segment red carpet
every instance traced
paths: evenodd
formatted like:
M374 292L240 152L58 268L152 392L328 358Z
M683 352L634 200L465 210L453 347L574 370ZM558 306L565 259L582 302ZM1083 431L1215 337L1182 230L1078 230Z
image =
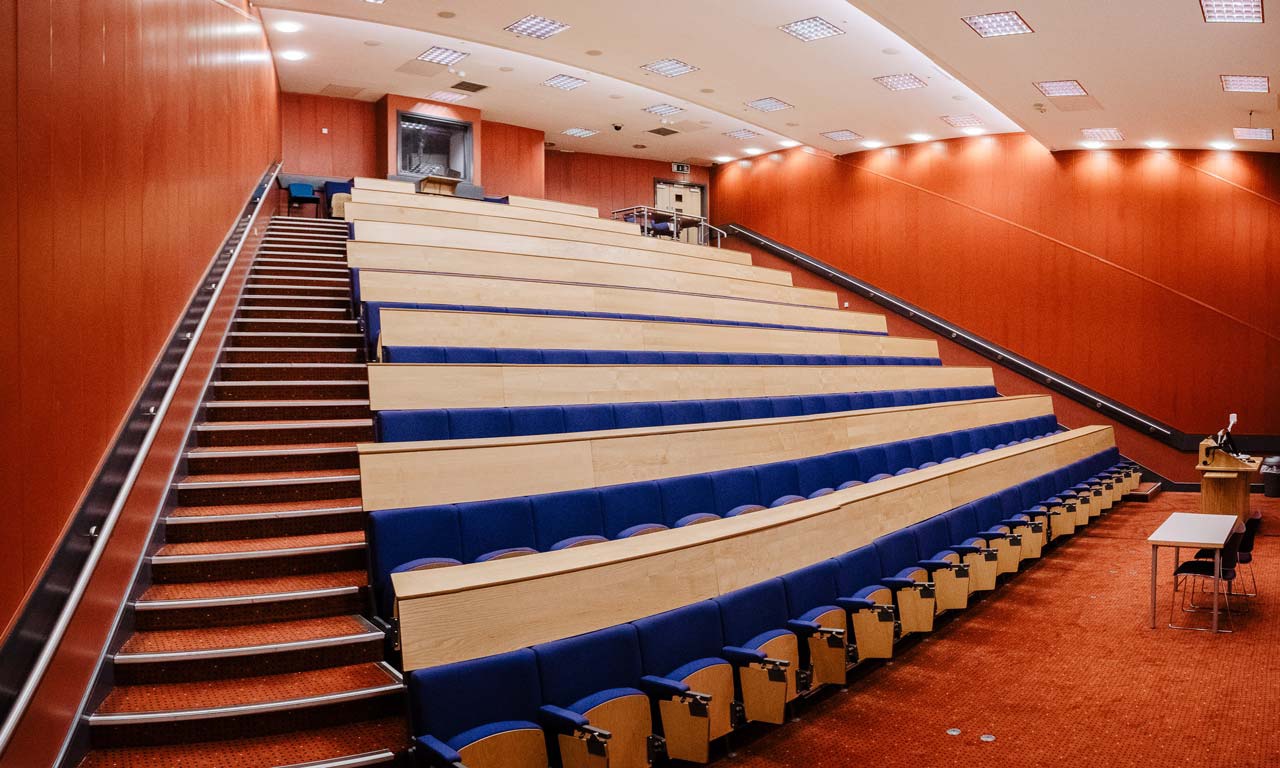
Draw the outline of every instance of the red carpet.
M1254 599L1252 614L1236 617L1235 635L1168 630L1172 551L1163 549L1156 630L1148 629L1150 550L1143 540L1173 511L1199 511L1197 495L1165 493L1149 504L1126 503L1052 550L1047 557L919 643L900 648L891 663L855 673L847 690L820 696L796 709L801 721L736 740L735 755L717 762L735 768L822 767L925 768L956 766L989 768L1186 766L1251 768L1280 765L1280 499L1254 499L1266 518L1255 546L1255 566L1261 597ZM983 734L995 735L995 742L980 741Z

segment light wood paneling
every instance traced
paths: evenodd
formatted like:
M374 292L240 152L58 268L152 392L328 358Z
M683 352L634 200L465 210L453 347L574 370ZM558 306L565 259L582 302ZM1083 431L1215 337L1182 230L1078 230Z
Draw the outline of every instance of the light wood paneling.
M578 205L554 199L509 195L508 204L516 206L568 213L584 216L599 216L598 208L582 205Z
M755 514L582 548L509 560L393 575L406 670L489 655L619 624L716 596L852 550L888 533L1113 446L1110 427L1091 427L1003 449ZM500 628L493 625L492 616L504 616Z
M603 231L639 235L639 225L616 220L496 203L453 196L416 193L412 194L389 193L357 188L353 192L353 202L373 205L420 209L535 222L593 229Z
M780 366L508 365L374 364L368 368L372 410L432 408L511 407L524 406L731 398L991 385L993 380L991 369L924 366Z
M1017 397L783 418L492 439L363 444L359 445L364 507L369 510L502 498L648 480L786 460L1043 415L1051 413L1048 397Z
M931 340L832 332L791 330L705 324L517 314L399 309L382 309L382 344L404 346L476 346L481 347L676 351L936 357L937 345Z

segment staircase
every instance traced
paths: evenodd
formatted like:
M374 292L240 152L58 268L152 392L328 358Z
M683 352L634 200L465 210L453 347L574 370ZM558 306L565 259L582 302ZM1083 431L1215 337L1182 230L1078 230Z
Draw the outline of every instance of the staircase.
M133 766L301 766L330 768L392 764L407 746L403 684L398 672L383 661L385 634L360 615L367 602L364 529L356 442L373 439L363 343L352 315L344 222L273 216L248 279L183 470L175 480L177 507L161 522L164 545L149 559L150 585L131 606L135 630L110 661L115 685L88 720L92 750L80 765L86 768Z

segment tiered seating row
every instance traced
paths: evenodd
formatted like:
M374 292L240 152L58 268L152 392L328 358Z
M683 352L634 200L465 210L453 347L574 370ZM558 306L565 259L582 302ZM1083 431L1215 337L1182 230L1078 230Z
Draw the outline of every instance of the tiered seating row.
M545 765L544 742L555 745L565 766L585 765L588 752L612 764L644 765L648 736L659 735L668 757L706 763L711 743L734 728L729 705L737 699L748 721L782 723L786 704L805 688L844 682L848 659L883 658L895 632L928 631L941 599L943 573L952 585L970 579L959 555L982 555L988 543L1007 538L1019 519L1000 519L999 495L1011 493L1053 504L1052 490L1070 494L1069 485L1085 482L1101 494L1108 478L1130 474L1111 447L1048 473L960 506L832 558L657 615L484 658L419 670L410 677L414 732L424 753L441 764L465 762L477 768L499 765Z
M373 511L368 524L372 574L380 610L389 617L393 608L392 573L491 560L596 543L718 520L820 496L1056 433L1056 420L1050 415L778 462L661 479L492 500Z

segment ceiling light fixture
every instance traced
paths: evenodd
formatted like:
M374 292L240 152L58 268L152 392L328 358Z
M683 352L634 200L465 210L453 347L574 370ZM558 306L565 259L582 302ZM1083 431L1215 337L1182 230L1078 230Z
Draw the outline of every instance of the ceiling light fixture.
M984 128L976 126L962 128L962 132L968 135L973 136L981 135L985 132Z
M1095 141L1124 141L1125 139L1123 132L1116 128L1088 128L1080 130L1084 139Z
M763 153L764 150L757 148L747 148L743 150L746 154L753 155L757 155Z
M1269 141L1274 140L1274 131L1272 128L1236 127L1233 131L1234 138L1238 140L1254 140Z
M732 162L735 158L728 156L719 156L712 158L714 162L719 163L725 163Z
M773 97L766 97L746 102L747 106L762 112L773 112L793 108L793 105Z
M544 17L536 15L529 15L503 28L504 30L521 36L544 40L568 29L569 25Z
M378 4L378 5L382 4L386 1L384 0L363 0L367 3L372 4Z
M844 30L820 17L816 16L796 21L780 27L779 29L804 42L809 42L825 38L844 34Z
M913 74L907 73L883 76L874 78L875 81L891 91L899 91L926 87L928 84Z
M1263 0L1201 0L1202 11L1205 22L1210 23L1264 23L1263 6Z
M912 133L907 136L913 141L919 142L928 141L932 139L932 135L921 133Z
M580 87L586 85L588 81L579 78L563 74L558 74L543 82L542 85L562 90L570 91Z
M1087 140L1080 143L1081 146L1087 149L1099 149L1104 147L1105 145L1102 141L1094 140Z
M1224 151L1233 149L1234 145L1230 142L1224 141L1214 141L1209 143L1209 146L1214 149Z
M426 97L430 100L449 103L456 103L467 99L469 95L450 91L437 91Z
M842 129L834 131L826 132L820 134L824 137L833 141L840 141L838 142L857 140L863 138L859 133L846 129Z
M1170 142L1163 140L1149 140L1145 142L1146 146L1153 149L1164 149L1170 146Z
M305 52L297 50L286 50L281 53L280 57L288 61L299 61L307 58L307 54Z
M863 147L870 149L876 149L884 146L884 142L879 141L875 140L866 140L861 143Z
M662 59L642 66L641 68L654 73L667 77L675 77L686 74L691 72L698 71L698 68L677 59Z
M670 104L663 103L650 106L643 109L643 111L660 116L667 116L677 114L683 112L683 109Z
M274 29L285 34L291 34L300 31L303 27L303 25L297 22L291 21L280 21L273 25Z
M418 60L447 66L453 65L467 57L469 53L459 51L439 46L434 46L429 49L417 57Z
M748 129L738 129L724 134L726 137L743 140L753 138L761 135L757 132Z
M961 19L976 33L985 38L1032 33L1034 31L1017 12L1012 11L994 13L964 17Z
M1254 75L1221 75L1220 78L1223 90L1227 92L1256 93L1269 93L1269 77Z
M778 142L779 146L786 148L792 148L800 146L800 142L794 140L788 139L783 139Z
M1035 87L1048 97L1087 96L1087 92L1078 80L1054 80L1052 81L1042 81L1034 83Z
M574 127L562 131L562 134L577 138L586 138L597 134L598 131L589 129Z
M943 121L955 128L978 127L982 127L983 123L976 115L970 114L962 115L947 115L940 117Z

